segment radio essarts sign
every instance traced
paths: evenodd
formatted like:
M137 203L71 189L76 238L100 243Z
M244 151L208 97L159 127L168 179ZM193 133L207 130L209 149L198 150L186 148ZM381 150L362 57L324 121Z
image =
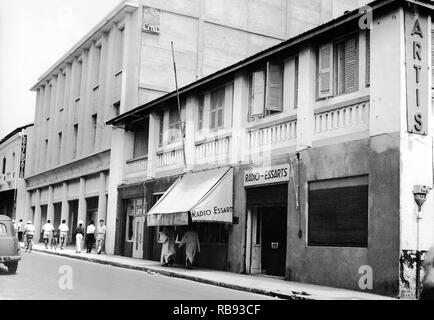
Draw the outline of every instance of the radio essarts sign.
M290 181L290 168L288 163L284 165L275 166L264 168L256 168L245 172L244 177L244 184L246 187L251 186L263 185L270 184L286 182Z

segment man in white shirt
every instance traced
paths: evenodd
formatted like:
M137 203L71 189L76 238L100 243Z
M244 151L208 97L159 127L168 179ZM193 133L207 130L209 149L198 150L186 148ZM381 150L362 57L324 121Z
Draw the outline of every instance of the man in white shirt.
M96 229L93 221L91 221L87 228L86 233L86 241L87 253L91 253L95 240L95 233Z
M25 227L22 219L20 219L20 220L17 227L18 234L18 238L19 242L22 242L23 241L23 237L24 227Z
M28 221L25 227L24 228L24 233L26 240L26 251L27 253L28 249L31 254L33 243L33 238L36 231L35 227L34 226L31 221Z
M66 240L67 242L67 237L69 230L68 226L66 224L66 220L63 220L61 225L59 226L60 240L60 244L61 250L63 250Z
M42 229L43 233L43 239L45 244L45 248L48 249L48 244L51 243L53 235L54 228L53 226L50 222L50 220L49 219L45 225L44 225Z
M98 254L101 254L104 245L106 232L107 229L104 223L104 220L100 220L100 223L97 229L97 236L96 240L97 242L97 246Z

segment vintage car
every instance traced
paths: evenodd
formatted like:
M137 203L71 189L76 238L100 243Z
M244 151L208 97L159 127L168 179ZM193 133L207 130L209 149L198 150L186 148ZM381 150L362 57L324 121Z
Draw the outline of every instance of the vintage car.
M16 273L18 266L18 262L21 260L20 249L17 236L13 224L12 219L4 215L0 215L0 263L2 263L8 268L8 272L12 274Z

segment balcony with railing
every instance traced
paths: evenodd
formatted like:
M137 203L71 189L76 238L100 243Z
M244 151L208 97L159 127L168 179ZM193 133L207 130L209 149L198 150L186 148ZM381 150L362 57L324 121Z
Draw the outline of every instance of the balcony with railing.
M369 130L369 115L370 109L369 100L354 104L332 108L328 110L318 111L315 114L314 120L315 128L315 139L319 140L324 139L351 134L358 133Z
M232 148L232 135L225 135L227 136L217 137L209 140L205 140L196 142L195 147L195 163L199 165L206 164L229 164Z
M180 167L184 165L184 157L183 150L182 146L169 150L165 150L159 151L157 153L157 169L163 170L164 169L168 169Z
M297 120L294 118L290 119L283 122L272 124L274 123L266 124L260 128L250 129L247 134L247 148L250 154L260 152L266 149L276 149L288 147L296 144L297 132Z

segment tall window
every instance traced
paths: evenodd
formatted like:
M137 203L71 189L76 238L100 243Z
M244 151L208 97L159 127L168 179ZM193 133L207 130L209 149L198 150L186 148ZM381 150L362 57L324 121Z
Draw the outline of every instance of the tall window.
M118 68L114 71L116 72L121 71L123 67L123 56L125 39L125 28L121 28L123 29L119 29L119 39L118 43L116 60L117 62L116 67Z
M114 116L116 116L120 115L120 101L116 102L113 105Z
M198 130L202 130L203 129L204 113L205 101L205 97L202 93L199 97L198 102Z
M79 60L77 63L77 70L75 84L74 98L77 99L79 99L81 94L81 84L82 80L83 64L82 60Z
M134 133L134 148L133 157L136 158L148 155L148 140L149 122L149 118L146 118L143 123L135 128Z
M5 174L6 172L6 166L7 162L6 157L4 157L2 163L2 174Z
M49 140L47 139L45 139L44 148L44 154L43 152L44 159L44 163L43 161L44 168L47 168L48 166L48 148Z
M57 151L56 164L59 164L61 161L61 153L62 147L63 135L61 131L60 133L59 131L58 136Z
M367 30L366 33L366 86L370 87L370 59L371 61L370 53L371 49L369 48L371 47L370 44L371 39L370 38L370 30ZM432 54L434 58L434 50ZM433 59L433 63L434 65L434 61ZM433 85L434 87L434 84Z
M177 140L181 138L181 120L178 109L177 107L172 107L169 111L169 143L173 143L177 141Z
M320 46L318 53L318 98L325 98L357 91L359 87L359 81L358 77L359 73L359 60L358 35L353 35L347 38Z
M266 68L261 69L253 73L250 78L250 82L249 91L250 95L249 104L249 110L250 118L259 118L283 112L283 65L279 63L268 62Z
M12 171L15 172L16 166L16 155L14 151L12 154Z
M53 92L52 88L53 88L51 83L48 87L47 98L46 104L46 108L45 110L46 114L45 115L47 119L50 117L51 111L52 93Z
M100 73L101 59L102 47L103 46L99 45L95 47L94 57L93 70L93 86L94 88L98 86L99 86L100 80Z
M59 75L59 90L58 88L59 96L58 98L59 104L58 108L60 109L64 108L65 98L66 77L66 73L62 71L61 72Z
M72 151L72 159L75 159L77 155L77 151L78 135L78 124L75 124L73 127L73 132Z
M91 145L91 150L94 151L96 147L96 140L97 122L97 114L93 114L91 117L91 135L90 139Z
M222 88L211 92L211 108L210 113L211 111L210 128L213 129L219 129L223 128L224 124L224 117L225 95L225 87Z
M299 90L299 56L297 56L295 57L294 66L294 104L294 109L296 109L298 108Z
M159 120L159 147L161 147L163 146L164 134L164 114L161 114Z

